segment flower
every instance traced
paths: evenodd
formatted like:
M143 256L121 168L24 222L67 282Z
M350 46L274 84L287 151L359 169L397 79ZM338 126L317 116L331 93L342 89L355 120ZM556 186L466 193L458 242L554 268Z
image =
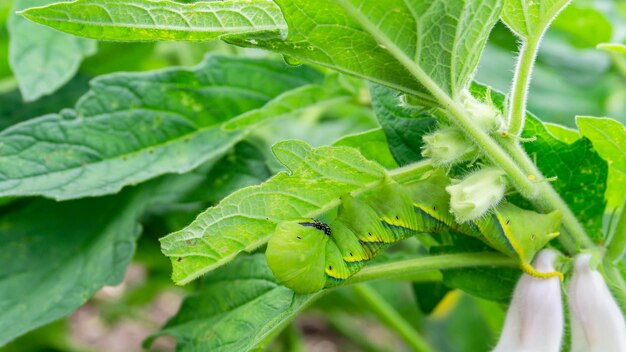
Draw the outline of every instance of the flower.
M456 184L451 185L446 187L446 191L450 194L451 198L450 205L451 211L459 223L475 219L482 216L490 209L498 204L503 197L506 189L505 173L500 169L493 167L488 167L475 172Z
M477 147L465 137L461 131L452 127L447 127L436 131L423 137L424 145L422 149L422 156L431 158L433 165L437 166L453 164L470 158L478 152Z
M590 267L591 254L585 253L577 256L575 261L574 274L568 288L568 300L571 318L571 333L572 337L571 348L572 352L626 351L626 325L623 314L608 288L601 274Z
M499 340L493 352L559 352L563 334L564 322L560 288L560 279L556 277L545 279L538 278L523 274L516 286L513 297L506 316L504 327ZM533 265L541 272L551 272L555 271L553 263L556 258L556 252L549 250L543 250L536 255Z

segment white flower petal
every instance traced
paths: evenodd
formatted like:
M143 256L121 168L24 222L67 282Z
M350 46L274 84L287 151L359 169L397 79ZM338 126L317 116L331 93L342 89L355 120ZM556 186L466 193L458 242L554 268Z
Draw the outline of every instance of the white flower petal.
M572 352L593 352L626 351L626 325L623 314L608 288L601 274L597 271L591 269L589 263L591 258L591 254L581 254L576 257L574 273L568 288L572 336Z
M517 283L512 300L507 313L505 324L498 343L493 352L559 352L563 334L564 322L560 288L560 281L558 277L543 279L537 278L524 274ZM556 258L556 253L550 250L543 250L537 254L533 264L536 269L543 272L551 272L555 271L553 263Z

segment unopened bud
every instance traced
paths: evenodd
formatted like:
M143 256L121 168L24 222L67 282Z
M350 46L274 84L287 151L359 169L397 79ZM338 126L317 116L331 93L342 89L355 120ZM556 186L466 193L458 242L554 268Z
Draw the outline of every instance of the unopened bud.
M574 274L568 287L568 300L571 318L571 333L572 339L571 352L626 351L626 325L623 314L608 288L601 274L590 267L591 254L585 253L577 256L575 261Z
M561 300L560 281L558 277L553 277L548 279L536 278L523 273L515 288L513 297L507 312L504 327L497 345L492 352L529 352L533 351L550 352L559 352L564 328L563 308ZM553 264L557 254L550 250L543 250L537 255L533 264L537 270L544 272L551 272L555 271Z
M488 167L480 170L468 176L460 182L446 187L446 191L450 194L451 198L450 203L450 208L456 219L460 223L478 218L482 216L493 207L494 207L503 199L506 188L505 174L502 170L492 167Z
M465 137L461 131L455 128L447 127L436 131L423 137L424 145L422 149L422 155L431 159L434 166L451 165L468 159L476 155L478 149L474 144Z
M476 122L482 127L482 129L489 132L501 129L504 124L504 121L501 113L493 104L480 102L467 91L464 95L463 105L465 110L471 119Z

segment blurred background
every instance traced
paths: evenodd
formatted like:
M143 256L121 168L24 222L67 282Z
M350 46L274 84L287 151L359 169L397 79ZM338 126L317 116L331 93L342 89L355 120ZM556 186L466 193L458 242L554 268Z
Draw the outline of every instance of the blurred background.
M150 207L140 218L142 229L135 255L122 284L103 288L83 306L67 318L39 328L3 347L0 351L141 351L143 342L176 314L185 296L196 290L203 283L195 282L184 287L176 287L170 279L171 267L168 259L160 253L158 238L187 225L200 212L238 188L262 182L278 169L267 147L277 140L292 138L302 139L315 146L330 144L344 135L368 130L378 126L368 102L366 85L362 84L362 99L327 109L314 109L299 117L275 121L254 134L254 143L243 142L207 171L206 182L175 203ZM626 123L626 57L596 49L597 44L605 42L626 42L626 1L596 0L577 0L560 14L545 37L537 62L530 92L529 110L543 120L571 127L575 126L575 116L608 116ZM220 42L204 43L92 43L69 81L51 92L41 91L25 98L19 91L15 77L23 67L9 64L10 41L20 33L7 31L8 24L13 20L13 0L0 0L0 130L16 123L70 107L89 89L89 80L97 76L118 71L144 71L173 66L193 66L208 52L248 56L271 55L265 52L237 48ZM494 344L505 314L506 297L514 283L506 281L501 293L490 293L502 298L499 303L430 283L386 282L371 284L372 288L394 306L406 320L422 331L429 342L439 351L484 351ZM409 350L402 340L370 314L359 293L349 288L335 291L316 302L277 338L268 349L274 351L398 351ZM512 79L518 42L503 24L498 24L492 33L474 79L507 93ZM11 221L11 214L29 205L33 199L0 199L0 227ZM161 335L145 348L157 351L171 351L176 347L173 339ZM408 241L392 249L391 253L420 251L417 241ZM24 65L37 68L36 58Z

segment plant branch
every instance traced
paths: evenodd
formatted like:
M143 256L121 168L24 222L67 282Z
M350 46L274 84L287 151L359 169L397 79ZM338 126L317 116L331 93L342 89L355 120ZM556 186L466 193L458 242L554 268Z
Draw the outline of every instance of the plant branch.
M354 19L358 21L380 44L387 48L391 55L399 61L435 98L451 115L453 121L481 148L485 155L506 172L512 180L517 189L526 196L534 196L536 191L534 185L518 167L508 154L479 126L467 115L462 106L445 92L419 65L382 32L350 3L346 0L337 0Z
M456 101L436 83L433 79L383 32L363 14L356 9L349 0L337 0L342 7L395 58L403 65L414 78L422 84L449 113L452 121L480 148L484 155L507 174L513 185L523 196L542 205L544 209L548 211L558 209L564 214L564 224L567 230L559 236L561 241L568 246L568 250L573 250L576 245L588 246L592 244L581 225L571 212L565 203L549 184L538 184L532 181L529 176L536 176L536 179L541 179L541 174L525 152L520 148L515 153L515 160L501 145L470 118L460 103ZM543 32L536 37L536 46L540 42ZM527 73L529 75L532 68L532 63ZM547 28L547 23L546 25L540 28Z
M533 38L525 41L521 46L512 86L510 100L510 107L507 120L508 126L508 132L512 135L516 136L520 135L523 129L526 111L526 107L532 72L537 55L540 41Z
M518 263L513 259L498 253L492 252L483 252L481 253L465 253L429 256L377 265L369 266L365 268L350 278L338 284L338 286L350 285L367 281L383 279L399 279L412 276L416 274L438 270L479 266L500 267L518 267Z
M359 299L365 303L372 313L374 313L384 324L398 333L413 350L418 351L428 352L433 350L424 339L398 312L375 291L369 286L365 284L352 286L352 290Z

